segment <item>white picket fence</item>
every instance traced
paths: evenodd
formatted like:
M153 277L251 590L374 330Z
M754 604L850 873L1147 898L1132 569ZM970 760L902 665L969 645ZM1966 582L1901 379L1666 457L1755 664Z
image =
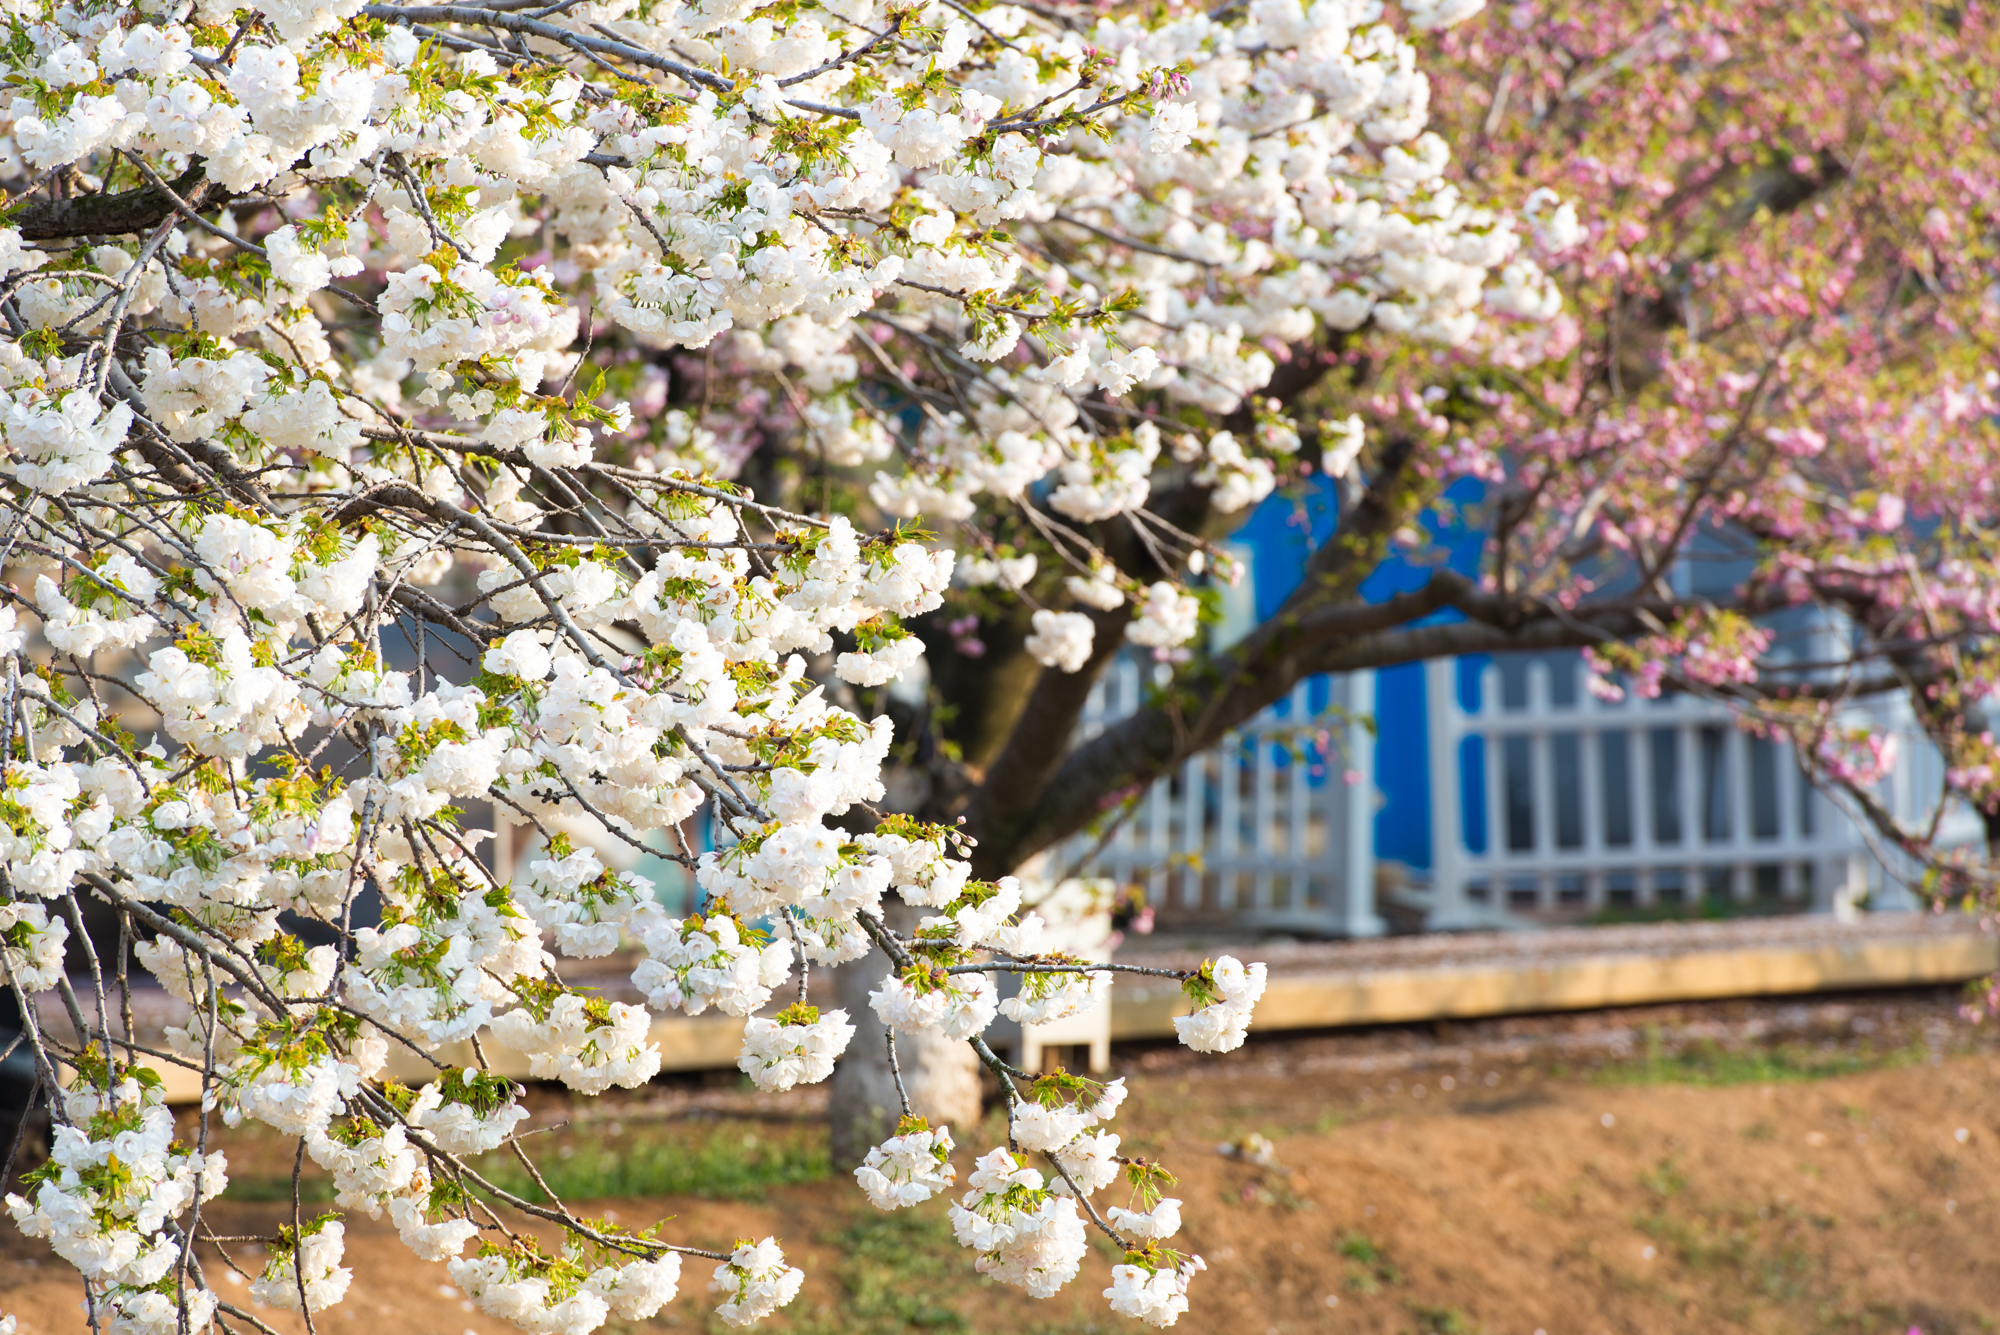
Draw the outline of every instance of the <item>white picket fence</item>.
M1900 875L1886 873L1851 820L1805 782L1787 749L1740 732L1726 707L1685 696L1606 702L1581 689L1580 665L1568 690L1556 691L1548 661L1529 661L1510 701L1498 663L1482 668L1472 710L1460 701L1458 660L1425 664L1432 868L1414 877L1427 928L1448 930L1590 916L1606 910L1692 909L1705 900L1781 909L1844 912L1864 897L1876 909L1916 907ZM1205 919L1314 935L1367 937L1385 929L1376 909L1374 737L1362 721L1374 712L1374 674L1311 678L1229 737L1137 796L1099 810L1091 827L1049 851L1021 873L1034 878L1101 877L1145 888L1149 903L1183 921ZM1902 737L1901 758L1879 795L1906 824L1925 822L1942 789L1943 765L1898 702L1876 702L1873 723ZM1078 744L1143 706L1154 664L1127 655L1094 688L1078 723ZM691 910L697 895L683 872L659 859L645 859L665 898ZM1939 831L1947 846L1984 837L1974 813L1953 809Z
M1223 916L1272 929L1347 936L1376 935L1383 929L1374 907L1373 810L1373 738L1361 721L1373 712L1372 673L1309 679L1214 749L1187 760L1177 773L1154 783L1127 812L1118 804L1099 812L1095 826L1050 852L1044 874L1098 876L1145 887L1150 904L1173 913ZM1095 687L1078 725L1079 744L1140 707L1153 664L1122 657Z
M1433 859L1429 927L1446 929L1490 925L1533 915L1580 915L1607 909L1692 908L1701 900L1843 913L1866 896L1875 908L1914 907L1906 885L1876 862L1855 823L1806 782L1787 747L1741 732L1727 707L1687 696L1605 701L1581 689L1581 670L1558 704L1547 661L1527 662L1524 688L1508 700L1497 663L1480 670L1474 710L1461 702L1458 662L1426 664ZM1934 810L1942 790L1942 760L1895 705L1872 705L1875 725L1899 734L1901 758L1880 795L1899 817L1914 824ZM1941 833L1947 843L1971 837L1969 812L1951 811Z
M1589 916L1605 911L1694 910L1704 901L1767 909L1845 913L1865 899L1876 910L1916 907L1902 876L1885 870L1852 820L1806 782L1787 747L1739 731L1727 707L1684 695L1610 702L1583 691L1580 664L1567 691L1555 692L1549 662L1530 661L1510 700L1498 663L1480 668L1474 710L1460 703L1458 660L1426 664L1432 850L1426 927L1447 930ZM1107 808L1094 828L1052 851L1041 874L1099 876L1146 887L1150 903L1175 914L1226 917L1242 924L1336 935L1371 935L1383 930L1375 908L1373 738L1358 720L1373 711L1372 673L1308 681L1224 742L1150 787L1129 811ZM1900 758L1878 796L1911 826L1927 821L1942 792L1943 764L1898 701L1866 705L1874 726L1898 734ZM1124 658L1094 690L1079 726L1079 743L1141 707L1151 664ZM1976 815L1954 807L1940 825L1940 841L1948 845L1983 837Z

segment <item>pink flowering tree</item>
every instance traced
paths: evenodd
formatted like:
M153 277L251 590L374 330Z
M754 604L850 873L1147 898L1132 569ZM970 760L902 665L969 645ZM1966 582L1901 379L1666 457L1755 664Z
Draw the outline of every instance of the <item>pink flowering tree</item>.
M27 2L12 21L0 257L6 692L0 959L57 1130L9 1211L77 1268L112 1329L153 1334L258 1325L210 1286L202 1208L228 1180L212 1124L266 1123L499 1319L574 1335L657 1312L701 1256L725 1323L755 1323L800 1291L780 1244L628 1233L494 1183L478 1156L518 1144L522 1093L488 1054L588 1096L656 1073L652 1012L745 1016L741 1070L763 1089L844 1079L835 1125L868 1199L893 1210L942 1194L979 1271L1045 1297L1078 1276L1094 1228L1120 1248L1103 1295L1118 1314L1170 1325L1202 1261L1173 1247L1181 1216L1164 1169L1119 1153L1120 1083L1014 1069L983 1038L997 1016L1034 1024L1101 1004L1119 971L1054 951L1012 873L1312 675L1472 651L1580 646L1632 684L1724 695L1861 804L1882 747L1842 711L1860 693L1905 691L1975 801L1993 784L1981 718L1988 571L1990 47L1980 16L1779 9L1477 13L1479 0L1280 0L1113 15L1074 5L627 0L60 6ZM1204 588L1239 577L1215 544L1258 502L1319 472L1340 494L1340 527L1278 615L1223 652L1206 645ZM1367 605L1360 583L1390 553L1424 559L1423 512L1464 476L1486 482L1487 571ZM269 1240L254 1297L314 1319L347 1293L343 1224L333 1216ZM1182 1041L1209 1052L1242 1044L1264 973L1227 957L1183 973ZM1071 739L1091 683L1126 651L1169 669L1147 707L1085 744ZM1810 604L1840 617L1840 660L1800 674L1768 661L1767 613ZM607 855L628 844L685 864L701 900L680 918ZM1753 572L1725 594L1694 597L1674 573L1706 539L1741 543ZM200 1083L203 1132L177 1143L157 1072L174 1067ZM503 881L472 809L537 830L536 846ZM953 1134L976 1136L982 1066L1007 1116L960 1186ZM563 977L609 956L642 1002L608 1001ZM133 1028L134 987L179 1006L164 1036Z
M1808 774L1923 872L1933 893L1990 895L1989 848L1935 849L1932 827L1904 828L1877 794L1896 752L1867 703L1896 703L1946 757L1945 797L1985 813L1989 844L2000 835L2000 792L1989 713L1996 435L1995 177L1988 92L1997 39L1989 15L1778 5L1590 8L1519 4L1445 36L1435 95L1469 181L1505 197L1550 190L1571 203L1588 234L1560 272L1566 310L1517 347L1432 380L1450 393L1442 409L1471 441L1471 468L1490 480L1488 574L1456 643L1583 645L1604 689L1693 690L1740 706L1747 727L1791 742ZM1693 597L1702 561L1730 561L1732 577Z

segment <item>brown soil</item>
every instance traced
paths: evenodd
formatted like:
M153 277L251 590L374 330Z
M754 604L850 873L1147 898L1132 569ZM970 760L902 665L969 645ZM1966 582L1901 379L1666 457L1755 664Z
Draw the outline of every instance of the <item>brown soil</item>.
M1192 1059L1170 1048L1122 1054L1135 1091L1119 1121L1128 1151L1161 1156L1180 1176L1187 1226L1179 1242L1209 1260L1184 1330L1242 1335L1315 1331L1429 1335L1593 1335L1724 1331L1971 1335L2000 1319L2000 1265L1988 1242L2000 1220L2000 1052L1990 1031L1962 1026L1945 995L1906 996L1786 1005L1742 1003L1259 1042L1227 1059ZM1109 1258L1096 1253L1068 1294L1039 1305L977 1277L940 1239L934 1202L887 1234L849 1184L820 1182L771 1189L761 1201L619 1200L596 1208L634 1225L673 1215L667 1235L708 1245L776 1232L812 1279L774 1332L1139 1330L1103 1308ZM441 1267L413 1263L386 1225L350 1217L348 1259L357 1274L349 1301L317 1322L322 1332L499 1333L502 1324L470 1310ZM23 1335L87 1330L68 1268L5 1228L0 1250L0 1310L17 1313ZM647 1118L703 1116L726 1128L751 1105L726 1088L661 1088L546 1137L553 1148L630 1133ZM709 1327L700 1263L687 1267L684 1298L643 1331ZM222 1203L214 1226L229 1233L269 1232L290 1206ZM1277 1166L1259 1167L1216 1151L1253 1131L1275 1142ZM246 1143L237 1174L252 1172L278 1147ZM257 1315L288 1335L298 1320L264 1310ZM787 1114L809 1125L812 1105L792 1102ZM223 1282L224 1297L247 1305L242 1286Z

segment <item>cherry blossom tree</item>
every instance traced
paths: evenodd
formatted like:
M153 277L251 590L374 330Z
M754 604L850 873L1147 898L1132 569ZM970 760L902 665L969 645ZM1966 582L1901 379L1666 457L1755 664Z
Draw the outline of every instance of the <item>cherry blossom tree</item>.
M1489 480L1487 576L1470 600L1435 582L1412 597L1455 602L1469 618L1426 648L1584 646L1600 690L1690 690L1737 704L1746 727L1792 744L1804 767L1938 896L1992 899L1991 848L1938 849L1935 825L1903 826L1880 795L1898 744L1881 726L1898 701L1946 761L1944 794L1985 814L1988 846L2000 839L2000 791L1991 726L1996 427L1995 148L1990 90L1999 37L1987 12L1895 6L1680 5L1670 9L1520 4L1443 37L1434 96L1470 187L1533 201L1544 190L1569 200L1588 233L1561 271L1566 311L1517 348L1430 380L1426 410L1401 388L1413 426L1429 411L1466 427L1474 457L1458 467ZM1380 631L1366 657L1394 655L1422 630ZM1686 572L1707 562L1731 571L1697 597Z
M382 1215L491 1313L535 1332L582 1332L655 1313L701 1256L725 1323L752 1324L800 1291L779 1244L627 1233L492 1182L477 1156L518 1143L522 1092L485 1063L494 1047L586 1096L654 1075L649 1011L746 1016L742 1072L773 1091L855 1072L893 1119L853 1154L858 1187L882 1209L952 1194L951 1223L981 1272L1045 1297L1077 1277L1094 1227L1123 1251L1103 1293L1116 1313L1170 1325L1195 1274L1166 1168L1119 1152L1120 1083L1013 1069L982 1037L998 1015L1032 1024L1101 1004L1119 971L1052 950L1013 873L1312 674L1507 648L1583 647L1634 684L1725 694L1861 802L1882 748L1841 710L1857 692L1908 690L1970 796L1988 796L1982 717L1989 428L1990 41L1980 15L1760 8L1477 13L1477 0L1256 0L1211 11L863 0L495 0L474 4L23 4L13 11L0 282L7 709L0 954L56 1124L53 1151L8 1208L83 1273L95 1311L121 1333L257 1327L210 1286L202 1208L228 1180L212 1123L270 1125L334 1178L340 1210ZM1340 524L1281 613L1224 650L1201 634L1214 585L1241 577L1216 542L1274 490L1319 479L1340 497ZM1485 481L1490 573L1366 603L1360 584L1387 554L1425 558L1424 512L1465 476ZM313 1318L347 1293L340 1218L300 1219L269 1244L254 1296ZM1241 1045L1265 976L1227 956L1183 974L1182 1041L1207 1052ZM995 1083L1008 1129L958 1186L950 1118L921 1115L976 1062ZM1805 676L1765 662L1764 614L1805 603L1839 611L1853 651ZM1165 682L1138 715L1077 746L1073 726L1095 678L1122 652L1152 657ZM1756 571L1726 596L1693 598L1672 571L1716 534L1746 545ZM701 895L685 918L604 857L631 844L684 864ZM645 1007L595 998L562 971L625 949ZM502 882L469 810L537 828L539 849ZM155 1072L178 1065L202 1081L202 1135L179 1144ZM146 976L187 1011L160 1043L134 1032L128 991ZM1802 88L1800 30L1839 73ZM392 1047L432 1070L414 1089L383 1075ZM438 1056L477 1038L472 1067Z
M794 1299L803 1279L776 1241L662 1240L508 1192L478 1156L519 1145L523 1091L488 1064L497 1049L584 1096L645 1083L660 1067L649 1010L746 1017L740 1070L768 1090L825 1080L856 1041L881 1054L902 1117L859 1157L857 1185L883 1209L956 1193L950 1220L981 1272L1045 1297L1076 1278L1095 1227L1123 1253L1103 1293L1116 1313L1170 1325L1203 1262L1172 1247L1181 1220L1165 1168L1119 1152L1120 1083L1014 1069L982 1037L997 1016L1034 1024L1100 1004L1118 971L1053 950L1011 870L1065 830L1007 802L1044 793L1080 693L1123 642L1193 668L1212 531L1302 469L1313 444L1359 489L1365 424L1305 425L1286 413L1328 349L1375 330L1389 344L1475 351L1544 322L1561 302L1537 261L1579 235L1560 207L1536 224L1449 181L1420 58L1477 5L1275 0L1221 10L1102 16L1074 6L493 0L475 5L30 3L11 16L0 270L7 739L0 957L55 1125L51 1155L6 1202L17 1224L80 1269L93 1312L118 1333L264 1328L213 1290L204 1207L229 1180L216 1124L265 1123L333 1178L338 1209L269 1238L251 1297L314 1318L348 1293L343 1211L388 1217L417 1258L442 1262L480 1308L532 1332L581 1332L654 1314L702 1257L725 1324L750 1325ZM931 704L884 713L892 684L973 640L961 602L999 603L991 665L1028 690L987 692L1014 713L964 721L1009 740L984 768ZM957 1190L953 1132L913 1107L898 1048L926 1069L941 1044L969 1053L995 1080L1008 1128ZM1228 956L1182 972L1187 1045L1222 1053L1242 1044L1265 974ZM701 894L683 918L571 829L682 862ZM537 849L501 881L471 807L538 829ZM625 948L639 1005L602 999L562 974ZM846 1009L817 1007L811 982L873 950L882 962ZM200 1134L179 1142L158 1071L179 1066L201 1082ZM131 988L148 978L183 1008L162 1039L134 1027ZM384 1074L392 1048L429 1071L411 1087Z

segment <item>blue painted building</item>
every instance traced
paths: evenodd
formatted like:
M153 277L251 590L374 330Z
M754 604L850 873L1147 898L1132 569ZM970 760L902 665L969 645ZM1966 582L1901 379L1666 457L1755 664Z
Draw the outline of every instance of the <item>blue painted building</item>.
M1578 653L1561 651L1405 664L1378 670L1360 692L1374 717L1372 859L1413 872L1429 928L1517 924L1540 916L1643 909L1686 911L1696 904L1808 907L1839 913L1863 901L1880 908L1913 905L1903 878L1872 857L1857 825L1814 790L1779 744L1741 732L1726 705L1689 696L1603 701L1585 693ZM1251 563L1251 597L1238 596L1241 621L1268 619L1297 587L1309 556L1333 535L1337 507L1331 485L1320 478L1267 499L1232 538ZM1942 762L1895 697L1856 704L1856 718L1902 737L1904 755L1878 795L1905 823L1926 824L1942 793ZM1441 563L1470 578L1483 561L1482 483L1461 478L1422 519ZM1683 595L1722 595L1749 576L1755 553L1737 534L1702 531L1670 578ZM1813 663L1839 656L1840 624L1820 610L1800 606L1766 617L1774 658ZM1423 587L1431 569L1396 556L1372 572L1361 591L1371 603ZM1983 837L1972 814L1953 805L1938 836L1946 846ZM1459 620L1463 614L1447 608L1432 620Z
M1373 825L1374 857L1426 872L1432 865L1432 805L1424 664L1411 663L1377 671L1374 688L1374 778L1381 800ZM1307 484L1270 495L1231 539L1250 553L1256 619L1261 622L1273 615L1300 582L1308 556L1332 536L1337 510L1333 486L1317 474ZM1483 533L1429 510L1421 518L1451 569L1469 577L1478 573L1484 546ZM1422 587L1430 571L1396 555L1383 563L1362 585L1363 596L1372 603ZM1443 497L1456 512L1483 500L1483 484L1463 478L1447 489ZM1479 669L1486 660L1479 656L1465 660L1459 690L1476 696ZM1429 619L1441 622L1463 619L1455 609L1444 609ZM1467 811L1483 811L1483 801L1468 793ZM1466 699L1467 708L1476 708L1476 698Z

